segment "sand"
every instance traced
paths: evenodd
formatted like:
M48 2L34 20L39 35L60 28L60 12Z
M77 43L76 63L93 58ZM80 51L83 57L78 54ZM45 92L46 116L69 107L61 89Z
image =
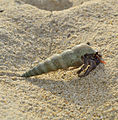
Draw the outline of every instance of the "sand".
M33 4L31 0L0 0L0 70L0 120L118 120L118 0L69 0L34 0ZM65 70L60 70L46 74L29 78L18 77L24 72L37 65L38 63L56 53L60 53L64 50L69 49L78 44L86 42L90 42L92 48L97 49L102 55L107 64L105 65L101 64L86 77L79 78L76 73L78 69L69 71Z

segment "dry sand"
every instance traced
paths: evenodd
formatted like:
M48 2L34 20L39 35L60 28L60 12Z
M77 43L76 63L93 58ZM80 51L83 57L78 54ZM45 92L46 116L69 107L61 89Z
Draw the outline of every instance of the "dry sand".
M21 0L0 0L0 73L0 120L118 120L118 0L45 0ZM54 54L55 53L59 53L66 49L71 48L76 45L84 42L90 42L92 47L100 52L103 56L107 64L105 66L101 64L93 71L86 77L82 78L78 78L77 73L76 75L77 70L69 71L63 70L59 70L51 73L30 78L22 78L18 76L31 68L36 65L41 61Z

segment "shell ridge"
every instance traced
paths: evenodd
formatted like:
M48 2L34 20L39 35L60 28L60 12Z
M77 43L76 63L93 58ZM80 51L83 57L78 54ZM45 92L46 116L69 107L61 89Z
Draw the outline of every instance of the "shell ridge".
M51 59L52 58L48 58L47 60L46 58L45 65L46 66L47 66L48 71L52 70L53 71L57 70L56 66L54 65Z
M65 61L63 60L62 55L59 55L58 57L59 59L58 60L60 65L63 69L67 68L67 65Z

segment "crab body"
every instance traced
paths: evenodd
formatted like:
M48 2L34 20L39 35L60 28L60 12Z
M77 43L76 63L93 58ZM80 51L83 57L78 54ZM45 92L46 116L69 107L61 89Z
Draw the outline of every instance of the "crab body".
M83 63L82 58L81 60L82 56L84 56L86 54L95 54L96 52L96 51L92 49L89 45L85 44L79 44L81 45L77 45L71 49L65 51L60 54L56 54L40 63L35 67L28 71L23 74L22 77L29 77L39 75L53 71L55 71L59 69L66 69L70 67L80 67Z

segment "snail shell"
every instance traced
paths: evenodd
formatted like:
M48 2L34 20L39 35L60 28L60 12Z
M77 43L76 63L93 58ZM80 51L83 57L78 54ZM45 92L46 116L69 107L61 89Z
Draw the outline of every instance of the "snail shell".
M81 59L81 56L84 56L86 54L94 54L96 51L92 49L89 45L85 44L79 44L81 45L77 45L71 49L65 51L60 54L54 54L52 57L48 58L42 62L37 65L37 66L26 72L21 76L24 77L29 77L39 75L53 71L55 71L59 69L66 69L70 67L80 67L83 63Z

